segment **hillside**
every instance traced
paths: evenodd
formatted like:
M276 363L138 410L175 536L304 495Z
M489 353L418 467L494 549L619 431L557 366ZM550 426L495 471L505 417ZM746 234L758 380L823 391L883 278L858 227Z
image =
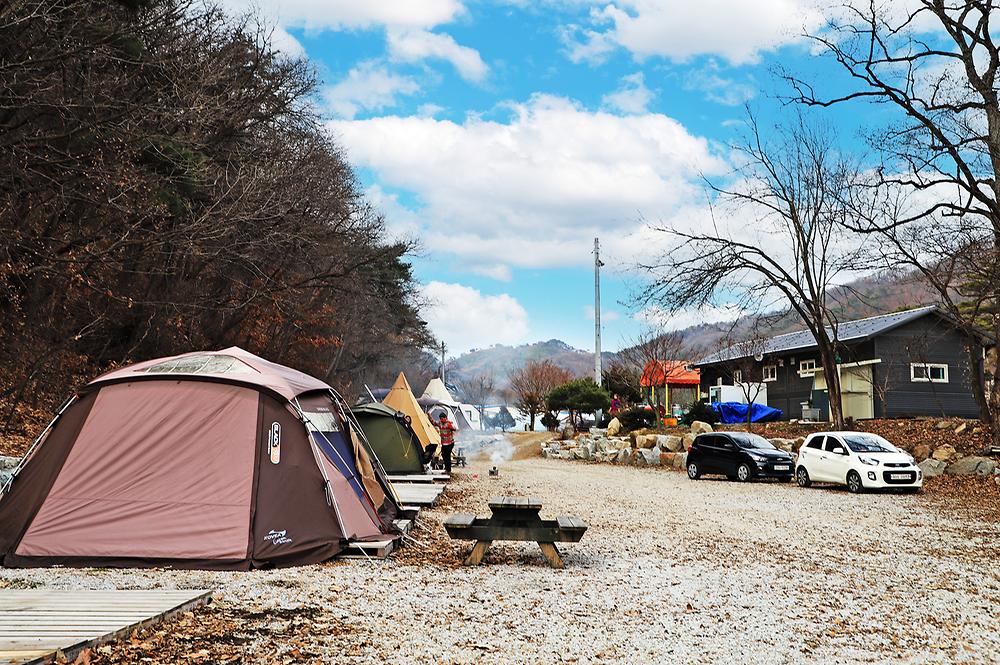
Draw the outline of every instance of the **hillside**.
M593 371L593 351L577 349L558 339L516 346L496 345L482 349L476 349L449 361L449 375L458 380L485 373L492 373L499 388L505 387L509 372L532 360L549 360L578 376L591 376ZM836 310L841 320L848 320L915 307L933 302L935 298L928 288L912 278L883 278L867 278L837 289L832 295L837 304ZM715 349L728 337L751 329L757 324L766 335L776 335L802 329L802 325L795 315L776 313L760 317L745 317L736 321L716 324L705 324L686 328L676 332L692 359ZM614 358L616 353L607 352L602 355L606 362Z

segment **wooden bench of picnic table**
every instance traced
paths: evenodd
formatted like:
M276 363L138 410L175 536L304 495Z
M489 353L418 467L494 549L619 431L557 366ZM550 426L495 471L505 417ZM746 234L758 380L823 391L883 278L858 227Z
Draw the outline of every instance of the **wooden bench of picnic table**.
M448 516L443 523L451 539L476 540L471 552L464 561L464 565L479 565L493 541L536 541L548 563L555 568L565 567L555 542L579 542L588 526L578 517L560 516L553 520L542 520L539 515L542 505L538 498L494 497L488 502L493 517L483 519L468 513L459 513Z

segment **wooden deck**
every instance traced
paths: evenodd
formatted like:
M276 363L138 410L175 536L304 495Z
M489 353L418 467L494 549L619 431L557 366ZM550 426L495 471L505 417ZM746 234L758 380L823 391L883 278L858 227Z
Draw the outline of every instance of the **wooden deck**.
M146 590L100 591L32 589L28 590L0 590L0 665L46 663L53 662L59 653L70 662L83 649L126 636L136 628L210 602L212 592L205 590Z
M447 483L451 479L448 474L440 473L427 473L425 474L389 475L388 478L392 483L413 483L426 484L440 482Z
M401 503L406 506L434 506L439 500L445 489L444 485L437 484L393 483L393 486Z

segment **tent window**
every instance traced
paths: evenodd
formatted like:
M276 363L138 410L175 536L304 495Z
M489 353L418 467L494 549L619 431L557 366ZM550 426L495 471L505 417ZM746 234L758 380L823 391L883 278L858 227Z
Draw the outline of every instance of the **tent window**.
M340 432L340 427L335 414L329 411L323 412L308 412L305 414L307 418L307 427L310 432Z
M258 373L256 370L237 358L226 355L200 355L174 359L153 365L140 371L151 373L205 374L245 374Z

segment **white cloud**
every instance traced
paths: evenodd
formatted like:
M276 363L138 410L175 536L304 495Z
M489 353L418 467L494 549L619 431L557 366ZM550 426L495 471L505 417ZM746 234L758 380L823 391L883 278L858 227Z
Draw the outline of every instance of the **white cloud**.
M499 281L508 282L512 281L513 276L509 266L502 264L479 264L469 268L470 272L491 278Z
M392 26L406 28L427 28L451 22L466 11L460 0L366 0L362 2L355 0L270 0L263 2L256 0L222 0L223 6L235 13L252 12L260 16L274 20L280 26L301 28L314 31L352 29L361 29L382 26Z
M602 314L601 312L602 323L612 322L620 319L620 313L613 310L605 310L602 306ZM595 321L595 309L593 305L588 305L583 308L585 318L590 321Z
M511 117L504 122L471 117L462 122L424 117L388 117L351 121L330 121L329 127L347 149L351 163L371 169L382 186L413 193L419 199L426 247L460 256L469 263L506 264L519 267L549 267L587 264L591 259L592 238L616 238L612 254L627 264L641 247L625 238L640 228L639 215L655 220L670 216L693 200L704 200L699 173L720 174L726 167L706 139L693 136L678 121L660 114L619 115L589 111L564 98L539 95L524 103L510 104Z
M695 90L703 92L708 100L721 104L733 106L743 104L753 98L757 92L756 86L746 82L740 82L722 75L721 68L715 60L711 60L705 66L688 72L684 78L684 87L688 90Z
M622 85L617 91L605 95L602 99L602 105L629 114L641 114L647 112L647 108L654 98L654 93L644 84L644 76L642 72L637 72L622 78Z
M387 36L390 56L397 60L405 62L414 62L426 59L440 59L450 62L464 79L471 81L482 82L488 74L488 68L477 50L457 44L450 35L435 33L425 30L404 30L390 29Z
M592 28L577 28L569 44L571 58L578 60L601 60L615 44L628 50L639 60L655 55L681 62L700 55L717 55L734 64L756 63L761 52L800 40L804 28L816 29L822 22L822 13L815 8L815 0L637 0L615 0L591 12Z
M361 111L380 111L395 105L398 95L411 95L419 91L419 86L413 79L390 72L385 66L373 61L365 61L350 70L346 78L335 84L324 89L322 93L323 98L330 110L340 117L353 118Z
M518 344L526 341L529 331L528 313L515 298L507 294L485 295L476 289L460 284L433 281L422 287L423 296L429 301L429 305L422 309L422 313L435 335L446 343L450 354L458 354L483 345L483 340L501 344Z

